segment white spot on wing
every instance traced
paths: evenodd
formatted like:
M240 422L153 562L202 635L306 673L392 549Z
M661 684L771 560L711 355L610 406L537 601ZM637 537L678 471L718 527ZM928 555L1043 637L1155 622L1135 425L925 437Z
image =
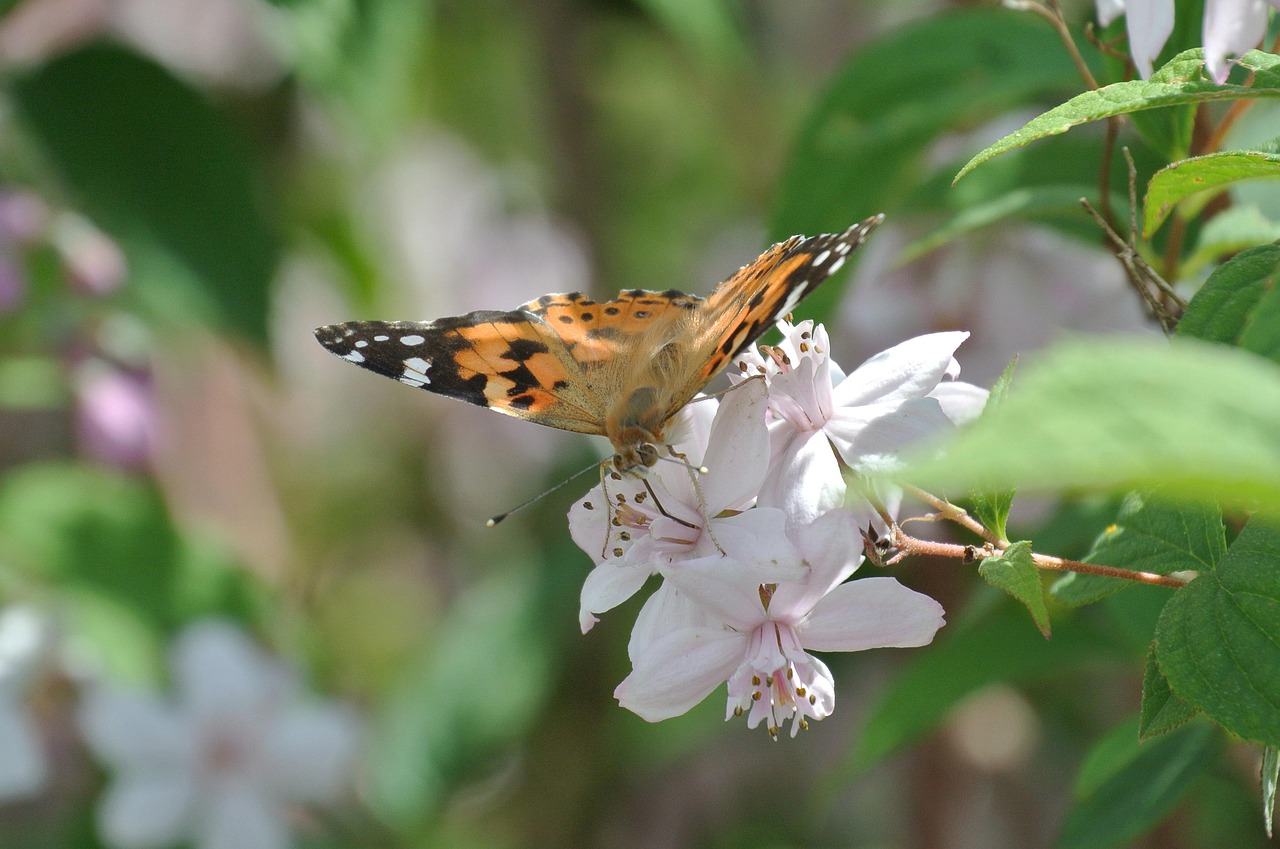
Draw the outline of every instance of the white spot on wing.
M415 334L402 336L399 341L406 346L414 346L422 344L425 340L423 336Z
M381 334L373 337L374 342L384 342L388 341L390 337L386 335Z
M845 261L846 257L842 256L834 262L832 264L829 273L834 274L841 268Z
M363 348L368 346L368 340L358 340L354 343L356 348Z
M407 376L412 376L411 372L415 372L419 374L425 374L430 364L425 359L418 357L409 358L404 361Z
M407 376L403 376L398 378L401 383L415 387L423 387L427 381Z
M821 265L825 263L829 257L831 252L826 250L816 256L812 262L816 265Z
M350 362L358 364L365 361L365 357L358 351L353 350L341 356L342 358Z

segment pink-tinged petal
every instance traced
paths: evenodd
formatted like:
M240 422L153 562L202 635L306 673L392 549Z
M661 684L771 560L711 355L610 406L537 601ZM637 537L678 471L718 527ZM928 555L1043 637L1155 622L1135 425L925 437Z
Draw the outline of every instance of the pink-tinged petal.
M665 434L669 442L677 452L685 454L694 464L699 463L708 449L713 421L719 406L719 401L715 398L699 395L679 411L667 425Z
M817 603L809 617L795 628L806 649L817 651L855 651L886 647L913 647L928 644L944 622L944 609L934 599L907 588L890 577L875 577L850 582L838 586Z
M275 801L265 796L255 787L245 782L235 782L224 785L216 796L206 801L208 808L199 822L196 844L198 849L290 849L293 842L282 811Z
M765 422L766 388L763 380L749 380L728 392L721 402L712 430L704 464L710 471L698 478L708 515L713 516L725 509L741 507L755 498L768 469L770 448L768 431Z
M747 640L744 635L721 629L686 629L669 634L651 645L633 671L615 690L614 694L621 706L635 713L647 721L656 722L683 714L700 702L731 675L742 659Z
M857 368L834 389L834 402L837 407L846 407L893 399L920 398L933 390L946 374L952 362L954 352L969 335L961 330L923 335L906 341L875 355Z
M99 804L98 825L103 842L115 849L151 849L174 844L190 834L198 801L195 778L192 773L177 771L148 771L119 773L105 791Z
M787 538L787 515L777 508L759 507L736 515L713 520L709 529L726 555L748 569L757 583L804 580L808 570L802 564L800 554Z
M721 627L721 623L714 621L707 611L679 592L671 583L665 581L646 601L636 619L628 644L628 655L634 664L645 655L651 645L670 633L685 629L711 627Z
M966 424L977 418L985 407L990 394L988 390L966 382L953 380L941 382L928 396L937 400L940 404L945 415L956 425Z
M267 779L273 792L282 798L318 803L337 802L352 787L361 736L360 724L354 713L343 707L332 705L307 705L293 708L279 718L266 738L265 762Z
M588 491L584 497L573 504L568 513L570 535L574 542L594 561L599 562L602 558L606 539L610 536L609 531L610 514L602 488L598 485Z
M860 533L853 515L843 510L836 510L823 515L805 527L793 532L793 539L810 568L809 577L803 584L783 584L778 586L773 596L770 607L770 616L794 623L808 614L822 598L856 571L863 559L863 546Z
M806 525L824 513L841 505L845 500L846 486L834 449L823 430L805 434L793 434L778 457L761 489L757 506L779 508L786 514L788 531Z
M949 432L954 426L936 399L927 397L839 409L826 428L827 435L846 464L861 474L881 474L894 471L900 466L903 451L941 433Z
M1225 83L1233 63L1230 59L1238 57L1256 46L1266 33L1268 10L1266 0L1206 0L1203 22L1203 43L1206 68L1211 78L1218 84Z
M580 624L583 634L587 633L598 620L593 614L604 613L629 599L640 590L652 573L650 569L629 564L606 561L591 571L584 582L580 598Z
M173 675L184 706L198 721L220 723L232 716L247 720L271 713L282 701L292 698L297 683L289 673L265 654L242 629L228 622L217 620L205 620L187 627L179 637L172 652Z
M9 699L0 697L0 758L0 802L34 795L41 790L47 779L47 768L38 727L29 711L22 705L10 703Z
M812 430L821 427L833 408L832 386L829 373L828 358L805 355L793 364L792 370L774 377L770 385L770 404L775 413L790 422L798 430Z
M103 686L91 687L83 701L78 715L81 733L98 758L117 769L190 769L196 758L197 750L196 729L189 718L178 713L170 704L149 694L119 691Z
M686 597L705 610L715 619L739 631L749 631L767 618L759 592L760 582L744 565L730 558L717 555L684 562L670 568L664 576L666 581Z
M1098 22L1101 27L1107 26L1124 12L1125 6L1124 0L1097 0L1096 5Z
M1126 0L1126 23L1130 49L1135 65L1144 80L1151 76L1153 62L1160 52L1172 31L1174 20L1174 0Z

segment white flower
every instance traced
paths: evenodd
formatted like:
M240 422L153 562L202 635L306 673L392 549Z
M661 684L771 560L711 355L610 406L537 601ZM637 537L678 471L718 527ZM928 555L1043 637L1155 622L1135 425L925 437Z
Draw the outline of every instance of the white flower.
M965 384L950 386L942 380L955 377L960 370L952 355L969 334L962 332L935 333L913 338L870 358L847 377L829 355L829 342L825 328L806 321L792 327L784 325L786 337L782 345L739 357L740 377L764 373L769 383L770 435L772 447L769 473L760 491L759 504L783 508L793 529L844 503L846 487L838 459L859 475L882 475L898 468L902 450L953 425L975 416L985 402L986 391ZM859 519L869 518L870 510L863 510Z
M1140 76L1145 80L1151 76L1153 63L1171 34L1174 21L1174 0L1097 0L1096 6L1100 25L1106 27L1122 12L1126 14L1126 23L1130 52Z
M48 778L47 765L36 720L28 703L30 689L49 647L51 632L49 620L31 607L13 605L0 612L0 802L34 795L43 788Z
M871 578L844 583L861 562L861 541L853 518L843 511L832 511L803 530L796 541L810 569L803 582L760 585L725 560L702 569L671 570L665 578L680 594L710 614L713 624L688 623L684 605L677 605L670 630L633 649L633 671L614 692L622 706L653 722L685 713L722 683L728 681L727 717L745 713L752 729L767 717L767 730L774 737L786 719L792 719L792 736L809 721L828 717L834 708L834 680L827 666L807 651L857 651L871 648L920 646L929 643L944 621L942 607L932 599L904 587L892 578Z
M334 802L341 797L352 776L358 737L355 719L346 709L330 704L300 703L298 681L288 670L263 654L240 629L227 623L212 621L192 625L177 640L170 659L177 697L173 700L98 686L86 698L81 717L82 730L91 748L116 774L101 803L98 822L104 843L122 849L164 846L188 839L199 849L284 849L292 843L287 817L290 804Z
M709 400L691 404L690 436L678 442L676 450L686 454L692 466L703 463L708 471L703 475L677 461L651 471L647 479L653 494L632 479L608 479L608 498L602 485L594 488L569 511L570 529L574 540L599 563L583 585L579 620L584 634L598 621L594 615L611 609L638 591L651 574L672 567L693 568L725 558L759 582L799 578L798 557L785 535L786 516L778 509L758 508L743 512L755 499L769 467L769 440L764 420L766 387L762 381L750 381L730 391L716 410L703 451L697 450Z
M1224 83L1229 75L1232 60L1256 46L1267 32L1269 10L1267 0L1206 0L1203 24L1203 43L1206 68L1214 81L1219 84ZM1270 6L1280 9L1280 0L1271 0Z

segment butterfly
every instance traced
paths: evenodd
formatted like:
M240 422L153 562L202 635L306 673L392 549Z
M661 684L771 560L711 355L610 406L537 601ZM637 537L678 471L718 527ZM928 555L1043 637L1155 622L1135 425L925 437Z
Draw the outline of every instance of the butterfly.
M316 328L315 337L325 348L349 362L412 386L562 430L608 436L615 451L610 464L615 472L640 477L657 462L668 422L734 357L752 343L836 271L884 218L877 214L837 234L792 238L774 245L715 288L705 299L679 291L626 290L608 302L596 302L583 293L548 294L508 311L484 310L428 322L355 321Z

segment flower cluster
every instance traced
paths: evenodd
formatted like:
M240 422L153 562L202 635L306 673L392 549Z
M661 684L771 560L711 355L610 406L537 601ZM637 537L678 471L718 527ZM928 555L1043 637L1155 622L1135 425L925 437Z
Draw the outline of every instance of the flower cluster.
M1268 5L1280 10L1280 0L1205 0L1202 37L1206 67L1212 79L1220 85L1226 81L1234 59L1258 45L1268 30ZM1173 30L1175 11L1175 0L1097 0L1097 11L1100 24L1106 26L1122 13L1126 14L1126 24L1131 54L1142 78L1151 77L1153 63Z
M792 734L833 712L835 683L828 668L809 652L927 645L944 622L939 604L885 576L846 582L862 562L862 529L880 522L880 512L895 513L899 493L872 478L894 472L904 449L972 417L985 404L985 391L954 380L960 370L952 355L968 334L956 332L924 335L880 353L847 376L830 357L826 329L805 323L784 326L785 339L778 347L762 346L738 359L734 387L720 400L700 398L680 413L669 461L652 468L644 481L611 474L570 509L571 536L597 562L581 590L580 624L585 634L597 621L597 616L633 596L655 574L663 581L640 611L628 646L633 670L614 693L622 705L652 722L682 714L727 681L727 715L745 715L752 729L763 721L773 737L789 718Z

